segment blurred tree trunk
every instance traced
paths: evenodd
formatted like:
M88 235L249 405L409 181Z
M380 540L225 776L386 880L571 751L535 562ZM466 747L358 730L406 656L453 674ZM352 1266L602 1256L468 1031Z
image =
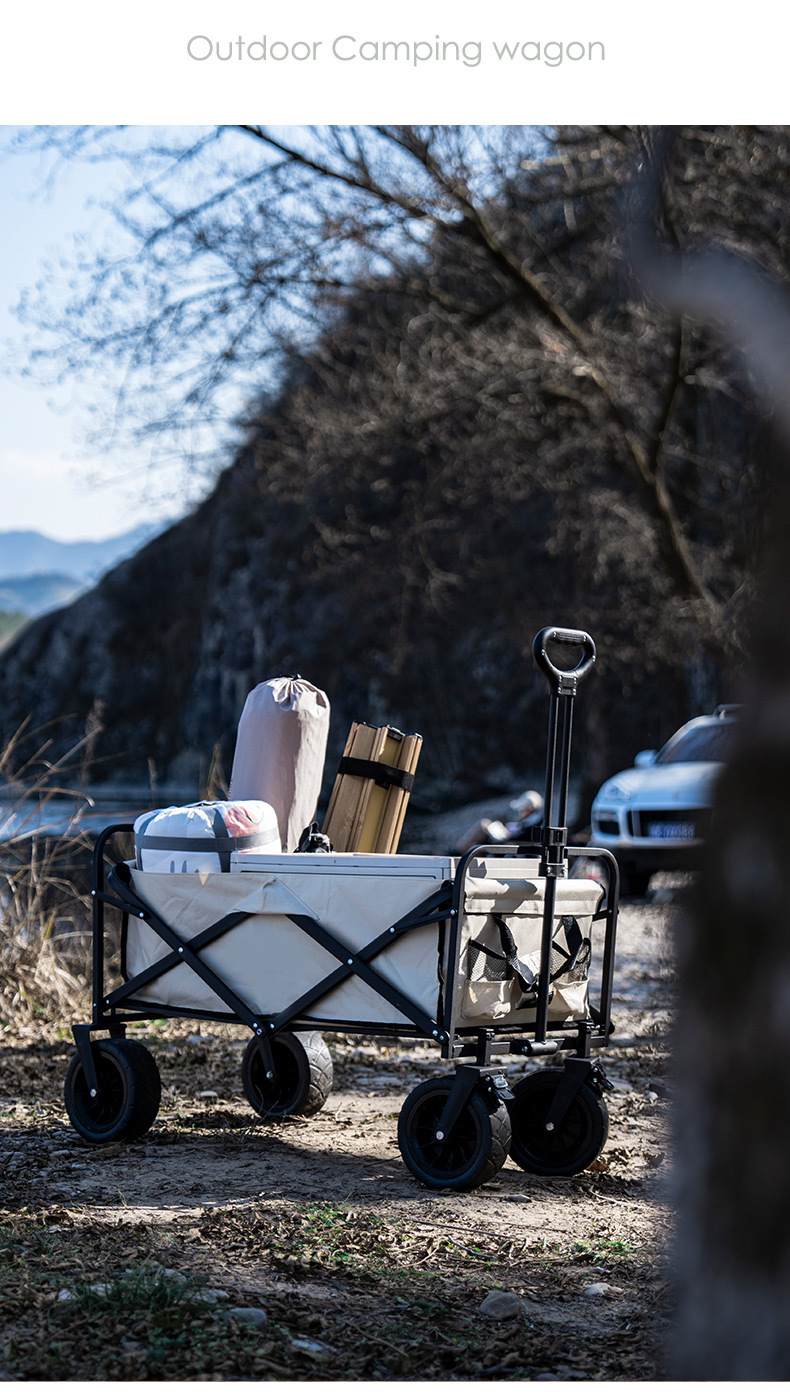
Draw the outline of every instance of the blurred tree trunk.
M790 573L786 559L790 534L790 455L785 444L774 449L776 494L753 633L752 674L738 751L724 772L717 795L714 832L692 922L679 931L680 971L677 1065L680 1094L677 1113L680 1221L676 1253L680 1287L678 1325L671 1365L676 1380L780 1381L790 1379Z
M790 520L790 301L756 260L748 262L710 248L679 256L654 238L655 216L666 198L677 147L677 129L661 129L653 142L653 162L637 191L635 248L641 276L662 306L704 322L724 334L746 363L751 396L761 401L764 497L762 543L751 623L743 711L734 754L722 772L715 799L713 829L693 908L678 930L679 998L676 1042L678 1225L675 1253L679 1285L678 1316L669 1365L675 1379L685 1381L778 1381L790 1379L790 842L790 571L787 560Z

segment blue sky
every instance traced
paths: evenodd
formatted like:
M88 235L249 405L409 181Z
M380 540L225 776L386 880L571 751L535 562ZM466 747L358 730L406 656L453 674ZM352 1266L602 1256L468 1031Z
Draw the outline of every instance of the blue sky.
M149 474L142 463L126 463L123 471L85 454L81 442L85 415L70 385L43 388L5 371L0 374L0 530L35 528L60 540L103 537L120 532L140 522L173 517L186 505L179 495L180 482L173 475ZM36 282L46 257L62 251L77 230L107 230L111 221L96 204L112 183L119 184L124 171L76 164L66 167L49 192L42 188L45 169L36 155L0 159L0 336L3 364L8 360L8 344L20 335L19 323L11 310L23 288Z

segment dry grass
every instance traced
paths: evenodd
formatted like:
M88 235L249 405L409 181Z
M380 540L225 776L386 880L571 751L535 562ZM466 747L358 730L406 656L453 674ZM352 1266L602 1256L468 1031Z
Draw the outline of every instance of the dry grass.
M80 768L91 736L64 755L51 757L51 742L44 737L29 756L22 756L22 744L29 748L30 735L25 724L0 751L0 1030L10 1023L16 1031L45 1023L63 1025L84 1002L90 967L90 898L74 884L74 869L86 866L90 843L79 831L79 816L90 803L79 791Z

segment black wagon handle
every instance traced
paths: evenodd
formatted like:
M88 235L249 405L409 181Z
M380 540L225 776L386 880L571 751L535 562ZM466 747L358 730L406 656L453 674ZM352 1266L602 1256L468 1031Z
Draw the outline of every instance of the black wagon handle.
M545 627L539 631L534 639L532 647L533 656L538 669L543 673L552 689L558 694L575 694L578 683L589 671L596 661L596 650L594 641L586 632L555 627ZM551 642L563 645L580 646L583 650L582 658L571 671L562 671L553 663L548 654L547 647Z

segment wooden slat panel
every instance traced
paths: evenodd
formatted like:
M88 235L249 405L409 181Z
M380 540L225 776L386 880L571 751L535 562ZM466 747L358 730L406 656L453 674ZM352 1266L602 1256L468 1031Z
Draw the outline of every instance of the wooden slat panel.
M338 774L327 809L324 830L335 850L393 854L397 851L409 794L398 786L384 788L374 780L346 774ZM414 773L422 744L420 735L403 735L387 726L376 728L366 724L353 722L343 756L380 762Z

